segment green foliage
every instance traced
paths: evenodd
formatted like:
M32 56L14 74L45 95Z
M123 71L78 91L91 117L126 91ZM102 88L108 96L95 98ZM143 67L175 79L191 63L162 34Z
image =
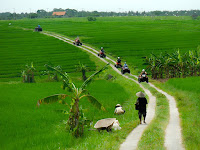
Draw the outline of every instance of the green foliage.
M34 83L35 81L34 77L34 73L36 70L33 65L33 63L32 61L30 67L27 63L27 65L25 65L25 68L22 72L23 82L26 83Z
M86 73L87 67L85 65L81 64L81 62L78 63L80 64L75 66L77 69L77 71L81 71L82 73L82 78L84 82L87 78L86 75Z
M68 73L63 73L59 70L56 68L52 67L48 65L44 65L50 70L51 70L55 71L62 76L63 82L64 86L63 84L64 90L67 86L68 90L68 91L72 92L71 98L71 102L67 104L67 102L63 101L60 102L61 104L70 105L69 117L68 121L68 125L67 129L70 129L75 137L79 137L83 135L84 125L84 123L82 119L80 123L79 119L81 118L81 115L83 119L83 115L81 111L80 113L79 102L82 98L86 97L91 104L97 108L102 110L106 110L105 109L99 101L88 93L87 90L84 89L89 82L93 79L95 75L97 75L105 69L108 64L101 69L93 74L82 84L80 88L76 88L75 84L71 81L67 74ZM57 101L65 99L68 95L64 94L58 94L51 96L38 100L37 104L38 108L40 104L49 104L57 102Z
M51 104L59 101L60 100L61 100L60 103L63 104L67 104L63 101L62 100L64 99L69 95L63 94L57 94L55 95L49 96L45 98L38 100L37 104L38 108L41 104Z
M196 20L198 17L198 15L196 14L194 14L191 16L193 20Z
M94 17L87 17L88 21L96 21L96 18Z
M189 51L186 53L181 55L181 54L178 50L172 53L173 54L165 53L166 54L161 53L160 55L151 54L151 56L145 59L148 65L147 68L148 69L151 71L152 77L153 79L166 78L182 77L193 76L200 76L200 52L198 49L194 51Z
M53 70L47 68L47 70L46 71L42 71L42 75L48 75L48 81L57 81L58 82L59 81L58 76L58 75L55 71L51 71ZM62 71L61 66L58 65L58 66L53 67L60 71ZM50 64L51 66L53 65L51 64Z

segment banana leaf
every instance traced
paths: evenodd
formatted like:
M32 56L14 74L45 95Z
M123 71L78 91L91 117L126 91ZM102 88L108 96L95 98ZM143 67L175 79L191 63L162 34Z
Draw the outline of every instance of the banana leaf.
M86 79L88 80L84 80L86 81L82 84L81 88L83 89L91 82L94 77L95 76L100 73L107 68L107 66L111 63L106 64L102 69L101 69L93 74L88 78Z
M59 101L60 100L66 99L65 98L69 95L63 94L54 94L56 95L49 96L42 99L38 100L37 104L38 108L41 104L51 104Z
M90 95L82 95L84 96L80 97L80 99L84 97L86 97L89 102L97 108L102 110L105 111L105 109L101 103L94 97Z

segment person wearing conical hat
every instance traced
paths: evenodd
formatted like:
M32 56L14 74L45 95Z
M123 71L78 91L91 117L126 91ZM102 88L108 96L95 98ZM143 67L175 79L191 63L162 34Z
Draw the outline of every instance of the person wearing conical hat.
M121 115L119 114L124 114L125 112L125 110L123 110L121 105L119 104L118 103L115 107L115 109L114 114Z
M136 104L137 106L138 104L138 111L139 109L138 113L140 121L140 124L142 124L142 117L143 115L144 123L147 123L145 122L146 114L146 106L148 103L147 104L147 99L145 98L145 94L144 93L140 91L141 92L136 93L136 95L138 98Z

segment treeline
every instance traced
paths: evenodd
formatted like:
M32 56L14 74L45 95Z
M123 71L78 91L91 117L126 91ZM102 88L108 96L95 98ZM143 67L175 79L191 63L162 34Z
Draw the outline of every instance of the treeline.
M11 20L16 19L31 18L29 19L38 18L50 18L59 17L57 16L52 16L52 13L55 12L61 11L65 11L67 13L63 16L59 16L62 17L97 17L116 16L190 16L194 19L197 19L200 14L200 10L190 10L172 11L148 11L150 12L142 11L144 12L134 11L116 12L107 12L89 11L83 11L85 10L80 11L73 9L64 9L58 8L60 9L55 8L51 11L47 11L43 9L37 10L37 12L25 13L12 13L8 12L0 13L0 20Z
M193 50L186 52L188 53L181 54L179 50L176 51L170 54L171 53L162 53L159 55L151 54L150 57L146 57L146 60L147 70L150 71L153 79L159 79L178 78L184 78L190 76L200 76L200 47L198 47L197 50L191 51Z

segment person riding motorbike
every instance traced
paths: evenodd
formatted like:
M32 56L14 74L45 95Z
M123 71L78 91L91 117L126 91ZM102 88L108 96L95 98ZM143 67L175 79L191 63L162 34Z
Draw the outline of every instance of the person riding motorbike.
M122 67L121 62L121 60L119 56L118 58L115 65L116 68L121 68Z
M140 75L144 75L143 74L147 75L147 72L146 74L145 69L142 69L142 71Z
M120 57L118 57L117 62L119 64L121 64L121 60Z
M103 53L105 52L102 46L100 52L101 54L105 54Z
M125 61L123 68L128 67L128 66Z
M147 71L146 73L144 68L138 78L138 82L140 83L141 82L145 82L145 80L148 84L148 80Z
M78 36L75 40L76 43L79 43L80 41Z

